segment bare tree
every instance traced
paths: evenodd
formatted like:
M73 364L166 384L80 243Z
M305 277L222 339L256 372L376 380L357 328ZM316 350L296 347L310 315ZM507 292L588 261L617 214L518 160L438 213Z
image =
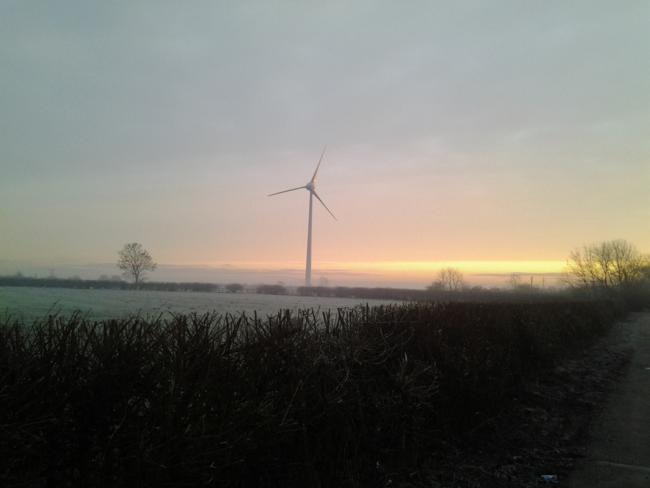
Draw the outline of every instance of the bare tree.
M429 288L450 291L460 291L464 285L464 278L462 272L455 268L450 267L439 270L438 280Z
M119 251L118 256L119 256L117 266L123 271L123 275L128 279L132 279L136 287L140 282L144 280L146 272L155 270L157 265L153 260L148 251L144 249L142 245L134 242L130 243L124 245L123 249Z
M649 261L647 256L643 256L632 244L624 240L620 239L583 246L585 247L572 251L567 262L567 269L569 277L569 284L579 287L602 288L613 288L640 281L644 276Z

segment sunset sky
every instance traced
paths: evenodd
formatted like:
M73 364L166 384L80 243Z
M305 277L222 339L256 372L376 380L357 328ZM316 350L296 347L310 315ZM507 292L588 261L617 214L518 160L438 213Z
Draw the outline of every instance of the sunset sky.
M139 241L164 265L262 270L270 280L287 278L272 270L299 270L304 266L308 195L304 190L270 198L266 194L307 183L324 145L328 145L317 187L338 222L317 205L314 215L314 270L336 282L336 273L370 273L379 281L425 283L440 265L450 263L471 274L559 272L570 250L585 243L623 237L650 253L650 3L646 1L432 2L327 1L203 2L126 1L114 2L4 0L0 5L0 273L31 266L51 267L112 264L124 242Z

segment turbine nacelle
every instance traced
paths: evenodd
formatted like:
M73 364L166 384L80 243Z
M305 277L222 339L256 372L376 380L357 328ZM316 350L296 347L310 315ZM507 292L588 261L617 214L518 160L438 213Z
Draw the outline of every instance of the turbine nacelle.
M321 163L323 159L326 148L326 146L322 152L316 168L312 177L306 185L277 192L267 195L270 196L274 196L280 194L294 191L302 189L305 189L319 201L322 205L335 220L338 220L335 216L331 211L326 205L316 192L316 179Z

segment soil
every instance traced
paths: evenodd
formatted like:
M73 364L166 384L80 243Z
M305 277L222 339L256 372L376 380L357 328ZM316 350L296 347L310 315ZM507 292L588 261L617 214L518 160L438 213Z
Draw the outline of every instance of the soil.
M573 488L601 488L620 487L631 488L650 487L650 397L650 314L638 314L625 325L623 341L633 352L627 373L614 390L605 408L593 423L590 443L587 456L579 465L566 486Z

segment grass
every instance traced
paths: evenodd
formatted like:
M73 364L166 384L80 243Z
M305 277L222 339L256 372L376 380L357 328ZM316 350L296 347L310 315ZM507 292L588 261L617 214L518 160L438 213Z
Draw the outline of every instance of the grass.
M0 482L6 486L348 486L380 486L420 469L441 446L480 443L485 430L478 428L497 415L507 415L510 404L523 388L571 354L585 349L610 327L617 315L611 305L602 301L522 304L427 303L348 309L323 313L313 309L268 316L215 314L91 321L79 315L47 317L27 326L5 318L0 327Z

